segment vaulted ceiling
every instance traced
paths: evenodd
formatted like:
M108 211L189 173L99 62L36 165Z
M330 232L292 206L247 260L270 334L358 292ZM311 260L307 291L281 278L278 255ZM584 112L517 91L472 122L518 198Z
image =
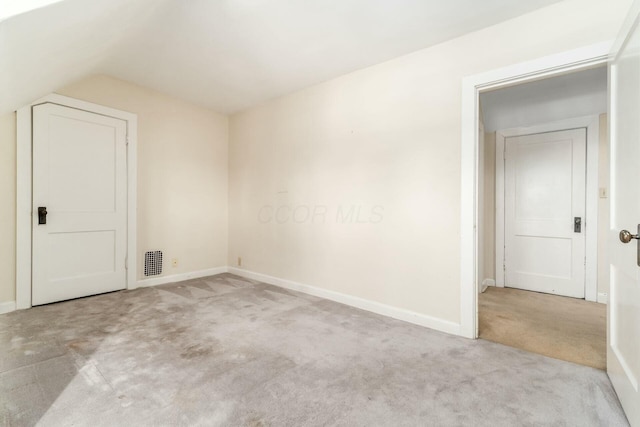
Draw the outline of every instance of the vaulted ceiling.
M486 27L559 1L555 0L290 0L63 0L7 18L0 23L0 113L10 111L89 74L103 73L166 93L224 113L232 113L281 95Z

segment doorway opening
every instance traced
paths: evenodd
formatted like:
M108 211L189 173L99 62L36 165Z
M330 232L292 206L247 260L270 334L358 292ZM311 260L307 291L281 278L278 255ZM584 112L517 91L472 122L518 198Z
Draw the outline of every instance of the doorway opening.
M578 71L482 92L479 97L477 229L478 337L549 356L606 370L606 299L608 292L608 263L606 243L608 222L607 67L602 65Z

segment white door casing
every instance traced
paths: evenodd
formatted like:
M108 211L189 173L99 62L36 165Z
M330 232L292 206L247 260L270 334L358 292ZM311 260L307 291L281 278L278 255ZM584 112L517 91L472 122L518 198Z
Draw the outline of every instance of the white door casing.
M585 296L585 201L586 129L581 129L559 131L509 137L505 141L505 238L504 264L505 286L528 290L581 298ZM579 232L574 231L574 218L580 218Z
M32 232L34 217L37 222L37 210L32 208L34 203L32 191L33 173L38 173L32 169L32 120L33 112L42 104L48 103L77 110L83 110L113 119L119 119L125 123L126 131L126 157L125 161L126 175L126 235L125 239L127 264L125 286L129 289L137 288L136 241L137 223L136 219L137 169L137 118L135 114L56 94L50 94L22 108L17 111L17 204L16 220L17 224L16 277L16 308L21 309L31 307L32 303Z
M127 216L126 121L85 111L47 103L33 107L33 163L32 304L37 305L126 288L126 252ZM47 210L45 225L40 223L39 209Z
M609 73L610 91L610 226L609 239L610 261L610 290L607 320L608 324L607 371L631 426L640 426L640 267L637 260L640 253L639 239L625 244L621 240L618 233L625 228L633 234L640 233L640 166L640 80L640 2L636 1L612 51Z

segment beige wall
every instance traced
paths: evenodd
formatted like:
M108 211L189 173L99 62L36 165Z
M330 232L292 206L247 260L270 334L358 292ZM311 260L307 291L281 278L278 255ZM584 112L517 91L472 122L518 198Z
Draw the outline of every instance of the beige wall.
M230 259L243 258L243 268L383 303L449 321L460 322L459 258L461 85L462 77L469 75L614 38L630 2L613 2L568 0L478 32L320 84L233 116L230 122ZM264 206L298 208L299 219L260 217ZM336 211L360 206L361 222L336 221ZM307 209L327 213L307 218ZM371 213L380 206L382 218Z
M496 132L489 132L484 134L484 219L483 223L484 231L484 240L480 246L484 251L484 275L480 276L480 280L489 279L495 280L495 229L496 212L495 209L495 168Z
M228 117L139 86L98 74L56 91L60 94L138 114L138 188L137 211L138 277L143 278L143 256L145 251L158 249L164 251L164 275L190 272L227 265L227 209ZM0 224L0 301L15 301L15 114L0 118L0 142L1 158L0 181L2 220ZM171 258L178 258L178 267L171 267Z
M478 221L479 225L478 230L478 291L481 293L487 279L495 280L495 162L495 132L485 132L485 128L482 115L480 113L479 145L478 162L479 162L478 181Z
M138 117L138 249L139 277L143 277L143 258L145 250L163 250L165 275L183 273L227 265L227 197L228 121L226 116L139 86L105 76L94 76L56 91L60 94L135 113ZM172 268L171 261L174 257L179 259L178 267Z
M0 116L0 236L0 303L7 302L15 300L15 252L16 232L15 228L16 200L16 113L11 113Z

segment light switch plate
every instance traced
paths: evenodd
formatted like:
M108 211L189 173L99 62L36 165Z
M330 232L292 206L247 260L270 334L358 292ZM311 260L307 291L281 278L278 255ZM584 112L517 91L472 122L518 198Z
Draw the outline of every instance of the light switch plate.
M600 187L599 190L599 197L602 198L607 198L608 196L607 188L603 187Z

